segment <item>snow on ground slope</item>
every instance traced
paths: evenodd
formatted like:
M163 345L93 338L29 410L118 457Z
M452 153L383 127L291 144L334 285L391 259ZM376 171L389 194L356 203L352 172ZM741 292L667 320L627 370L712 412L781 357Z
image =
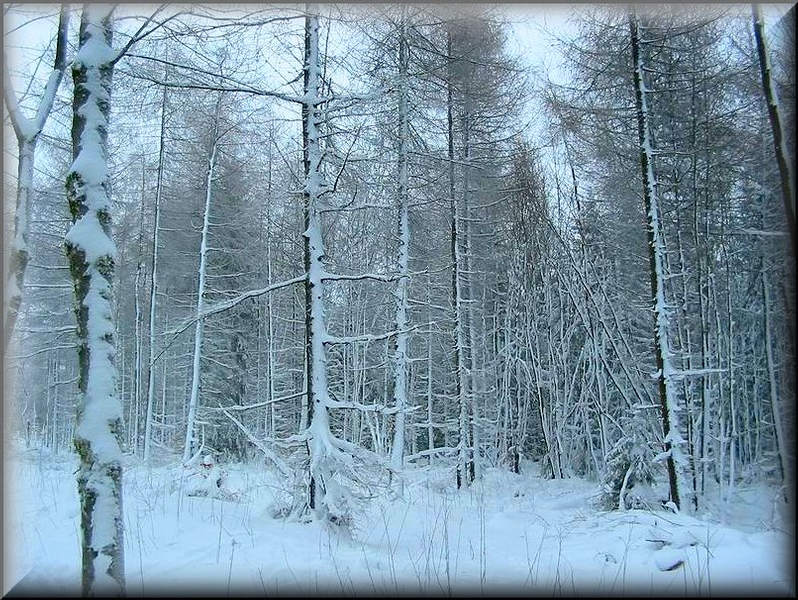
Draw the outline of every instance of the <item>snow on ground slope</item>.
M409 475L402 498L377 497L367 508L352 539L319 524L305 524L272 518L270 507L280 483L258 465L228 465L228 487L239 493L230 500L185 495L191 484L180 480L179 471L166 466L150 469L129 463L124 482L125 554L128 594L243 595L308 592L315 594L516 594L567 595L582 594L733 595L758 594L793 595L792 538L772 524L766 500L752 504L746 522L723 524L708 516L702 518L650 511L600 512L591 506L596 484L576 479L552 481L538 478L531 463L521 476L491 469L470 490L454 491L445 471L425 470ZM6 468L12 484L5 492L13 510L6 524L4 593L18 581L15 592L78 593L80 574L78 501L73 473L78 463L72 455L53 456L38 450L9 454Z

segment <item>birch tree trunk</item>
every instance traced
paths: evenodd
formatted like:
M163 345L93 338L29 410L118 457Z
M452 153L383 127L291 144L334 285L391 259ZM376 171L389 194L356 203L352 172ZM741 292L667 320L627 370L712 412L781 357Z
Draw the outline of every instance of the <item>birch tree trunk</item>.
M124 593L122 474L120 441L122 422L121 404L115 393L116 368L114 362L115 347L112 299L116 249L110 236L111 208L107 162L107 140L114 53L111 46L113 32L111 10L108 6L85 5L81 18L78 54L73 65L74 92L72 134L74 159L66 179L67 198L73 223L66 236L66 252L75 289L79 367L79 395L74 443L81 460L77 478L81 507L82 558L82 591L84 595Z
M36 113L33 118L26 118L21 111L11 84L8 65L4 63L4 97L18 145L18 172L13 236L8 256L9 260L6 283L4 290L5 322L4 333L4 347L7 351L16 323L22 299L25 273L28 261L28 225L30 215L36 145L40 134L52 109L57 91L66 68L66 54L69 14L67 7L62 5L59 18L54 67L38 103Z
M671 500L680 509L682 493L674 453L679 453L679 446L683 441L679 432L676 412L677 404L673 380L673 370L670 358L667 305L665 299L664 246L661 229L655 176L653 166L653 153L645 86L643 78L644 68L640 45L638 20L636 15L630 13L629 20L641 164L644 205L648 223L647 233L650 269L651 291L654 302L654 344L662 422Z

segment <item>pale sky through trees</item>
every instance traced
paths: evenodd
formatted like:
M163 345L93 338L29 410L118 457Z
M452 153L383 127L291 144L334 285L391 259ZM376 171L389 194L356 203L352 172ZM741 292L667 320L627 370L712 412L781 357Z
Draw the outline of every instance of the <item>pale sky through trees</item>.
M497 4L495 10L509 22L507 33L508 51L531 69L534 77L539 80L549 78L556 83L564 84L568 76L562 71L563 57L557 39L567 39L576 33L575 19L580 10L590 10L591 5L543 4ZM4 25L5 31L13 33L5 35L5 46L15 87L26 85L30 74L36 68L41 51L50 44L57 15L55 6L30 4L25 6L25 12L5 14ZM780 19L792 4L786 3L761 4L768 26ZM149 14L145 9L154 10L155 6L121 4L119 9L126 14L143 16ZM747 14L750 5L725 4L726 9L731 13ZM533 118L532 124L540 133L545 127L545 123ZM530 112L535 113L535 104L538 100L534 96L529 99ZM358 4L357 8L368 14L369 6ZM647 9L657 11L652 5L644 5ZM701 5L689 5L700 11ZM456 14L458 10L456 4L451 10ZM226 10L232 10L231 5L224 5ZM50 14L49 18L38 18Z

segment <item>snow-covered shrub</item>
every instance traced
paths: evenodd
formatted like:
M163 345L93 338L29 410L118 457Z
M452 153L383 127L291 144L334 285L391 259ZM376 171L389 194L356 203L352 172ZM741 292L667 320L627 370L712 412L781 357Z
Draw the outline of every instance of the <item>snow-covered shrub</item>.
M328 514L326 521L329 525L334 526L337 531L355 540L361 532L364 515L365 499L347 486L340 484L334 477L327 480L327 488L326 493Z
M645 493L641 493L641 486L652 486L655 480L651 468L655 457L646 435L645 424L636 412L631 418L625 419L625 433L615 443L606 457L606 465L602 479L601 492L598 499L598 505L605 510L640 508L648 506ZM621 495L623 495L623 503L621 506Z
M198 469L188 474L185 485L187 496L208 497L239 502L242 493L229 485L227 472L214 462L210 455L205 455L198 465Z
M342 460L338 457L328 456L317 463L316 472L321 473L324 484L325 506L321 515L323 522L333 528L336 532L355 540L363 531L365 524L365 512L368 501L375 496L374 490L378 487L389 489L384 478L384 470L379 466L365 463L362 456L352 457L348 460Z
M454 465L443 465L439 464L432 467L427 467L423 481L424 487L435 493L444 494L450 490L454 479Z
M302 481L302 477L296 476L290 479L283 478L281 485L276 490L272 499L267 508L268 514L274 519L297 519L302 520L304 517L303 513L306 508L306 500L307 486ZM294 473L303 473L298 468Z

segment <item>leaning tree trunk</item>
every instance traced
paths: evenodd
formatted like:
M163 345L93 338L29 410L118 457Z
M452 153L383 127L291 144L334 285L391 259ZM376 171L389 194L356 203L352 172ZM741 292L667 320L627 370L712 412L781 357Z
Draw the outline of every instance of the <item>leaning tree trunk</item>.
M22 301L25 273L29 256L27 244L28 224L30 213L30 198L32 190L34 158L37 138L27 139L23 137L19 141L18 175L17 180L16 207L14 219L14 234L9 252L8 276L6 280L4 304L6 309L4 336L4 344L7 351L14 330Z
M74 92L72 134L74 159L66 179L67 198L72 218L72 225L66 236L65 246L75 290L79 365L79 397L74 443L81 460L77 478L81 507L82 558L82 590L84 595L124 593L122 490L122 474L120 440L122 421L121 404L115 392L116 368L114 362L115 343L112 304L112 286L114 277L116 248L110 236L111 220L110 184L107 166L107 140L113 70L112 17L108 8L87 4L83 9L79 38L79 49L73 67Z
M679 446L683 441L679 432L676 412L677 404L673 382L673 369L670 359L670 348L668 328L668 319L664 285L665 281L665 251L660 222L656 184L653 166L653 153L645 86L643 78L644 68L638 32L638 23L636 15L630 14L629 19L640 151L644 205L648 223L647 230L650 270L651 290L654 301L654 344L662 422L671 500L680 509L681 489L674 453L680 452Z
M795 277L795 262L798 258L798 231L796 227L795 204L795 183L791 157L787 146L786 131L783 123L776 86L772 76L772 70L764 30L764 26L760 5L752 4L754 30L764 95L767 102L769 118L771 124L775 155L779 169L785 217L790 238L793 259L787 258L787 281L793 281ZM792 299L786 296L784 301L790 332L787 337L793 354L798 344L798 332L796 328L794 294Z
M14 330L22 300L25 274L28 261L27 237L32 195L35 153L39 136L52 109L57 91L66 68L66 53L69 17L69 11L62 5L60 13L53 70L38 103L35 116L30 119L25 117L19 107L11 83L8 66L4 63L4 93L7 107L18 145L18 172L13 236L9 250L8 274L4 291L5 318L4 337L4 347L6 351Z
M795 207L793 195L795 191L791 160L787 148L786 133L782 120L776 88L772 78L772 71L765 38L761 7L757 4L752 5L754 30L763 88L773 135L774 149L779 169L785 214L794 256L798 256L798 245L796 228Z
M183 458L184 463L190 462L195 448L195 437L194 424L199 401L201 372L200 368L204 331L204 317L208 243L212 191L219 139L218 132L221 99L221 95L217 102L214 120L214 126L211 150L208 160L208 167L206 183L206 196L203 217L203 226L201 235L200 256L198 271L198 280L197 301L195 314L196 318L192 367L192 382L189 402Z

